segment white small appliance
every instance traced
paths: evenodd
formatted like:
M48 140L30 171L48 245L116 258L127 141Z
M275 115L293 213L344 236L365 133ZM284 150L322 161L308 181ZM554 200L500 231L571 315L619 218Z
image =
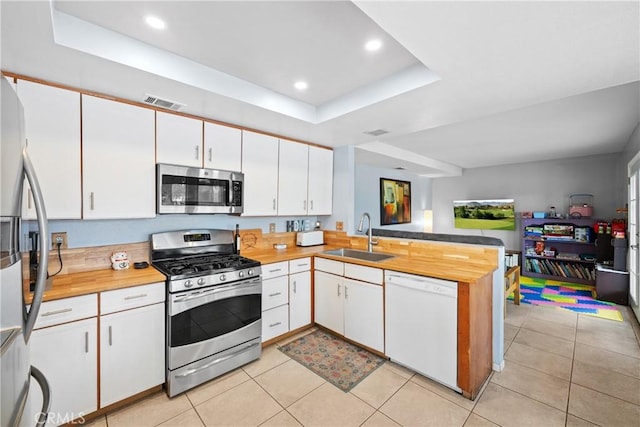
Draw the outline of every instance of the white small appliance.
M307 246L324 245L324 236L323 231L319 230L313 230L315 231L299 232L297 233L296 242L297 246L301 246L305 247Z

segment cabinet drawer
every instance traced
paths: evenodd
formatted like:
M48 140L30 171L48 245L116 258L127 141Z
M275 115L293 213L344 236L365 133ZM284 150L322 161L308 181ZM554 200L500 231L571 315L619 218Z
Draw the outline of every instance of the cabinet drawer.
M311 259L312 258L308 257L298 259L289 261L289 273L292 274L300 272L307 271L311 269Z
M97 298L97 294L91 294L80 296L51 301L43 302L40 309L35 325L35 329L46 327L69 322L85 318L96 317L98 311Z
M344 263L340 262L317 257L315 257L315 261L314 269L330 273L341 276L345 275L344 274Z
M268 310L288 303L288 276L281 276L273 279L263 280L262 287L262 311Z
M262 313L262 340L263 342L283 334L289 331L288 312L288 305L284 305L266 311Z
M101 315L107 314L165 301L165 282L160 282L152 284L132 287L110 291L102 292L100 296L100 309Z
M382 285L383 281L383 270L376 268L346 263L344 267L344 276L347 277L358 280L377 284Z
M263 280L285 275L289 273L288 269L289 265L287 260L282 262L274 263L262 265L262 278Z

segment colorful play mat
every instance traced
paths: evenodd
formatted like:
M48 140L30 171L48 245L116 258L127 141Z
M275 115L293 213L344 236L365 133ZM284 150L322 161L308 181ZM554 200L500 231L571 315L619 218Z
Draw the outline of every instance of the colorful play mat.
M535 305L557 307L575 312L618 321L622 321L623 317L615 303L597 300L594 286L569 283L557 281L526 277L522 276L520 284L520 302ZM513 301L513 294L507 298Z

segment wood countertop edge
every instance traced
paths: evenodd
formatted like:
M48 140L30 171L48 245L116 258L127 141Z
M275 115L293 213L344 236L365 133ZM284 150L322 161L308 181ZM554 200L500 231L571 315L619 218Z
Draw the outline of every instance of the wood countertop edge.
M400 255L394 254L393 258L378 262L374 262L325 254L323 252L339 247L328 245L320 245L309 247L293 247L285 249L259 249L243 252L242 256L256 260L264 264L286 261L307 257L316 256L337 261L377 268L461 282L473 283L488 274L493 273L497 267L489 264L458 259L444 260L420 256ZM52 287L44 293L43 301L48 301L114 290L166 281L165 276L151 266L145 269L130 269L117 271L110 269L105 269L76 273L53 277ZM28 285L26 281L23 286L25 302L30 303L32 299L32 294L28 289Z

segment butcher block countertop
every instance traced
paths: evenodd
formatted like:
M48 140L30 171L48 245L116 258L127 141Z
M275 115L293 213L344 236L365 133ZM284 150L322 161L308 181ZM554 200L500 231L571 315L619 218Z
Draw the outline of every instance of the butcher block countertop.
M257 260L264 264L289 260L309 256L317 256L343 262L413 274L428 276L452 281L472 283L492 272L497 268L493 265L458 258L440 259L420 256L396 255L392 258L377 262L366 261L354 258L330 255L322 253L329 250L338 249L338 247L326 245L301 248L303 247L296 247L279 250L269 249L248 251L240 255ZM374 250L374 252L382 252Z
M397 254L392 258L377 262L366 261L358 259L330 255L322 253L340 247L332 245L321 245L317 246L305 247L290 246L285 249L278 249L268 248L247 250L240 252L242 256L259 261L264 264L286 261L306 257L317 256L338 261L426 276L459 282L473 283L497 269L494 265L476 260L457 258L455 254L446 259L426 256L405 255ZM124 288L165 281L165 276L151 266L144 269L129 269L116 271L111 269L104 269L80 272L55 276L51 279L53 283L51 289L45 291L43 300L46 301ZM28 283L24 283L25 302L30 303L32 298L32 293L28 291ZM375 249L374 252L384 252Z
M70 274L55 276L49 279L53 281L51 288L44 293L43 301L47 301L124 288L160 282L164 282L166 279L164 275L150 265L147 269L136 269L132 268L124 270L120 270L104 269ZM24 287L25 302L30 303L33 295L28 289L28 282Z

